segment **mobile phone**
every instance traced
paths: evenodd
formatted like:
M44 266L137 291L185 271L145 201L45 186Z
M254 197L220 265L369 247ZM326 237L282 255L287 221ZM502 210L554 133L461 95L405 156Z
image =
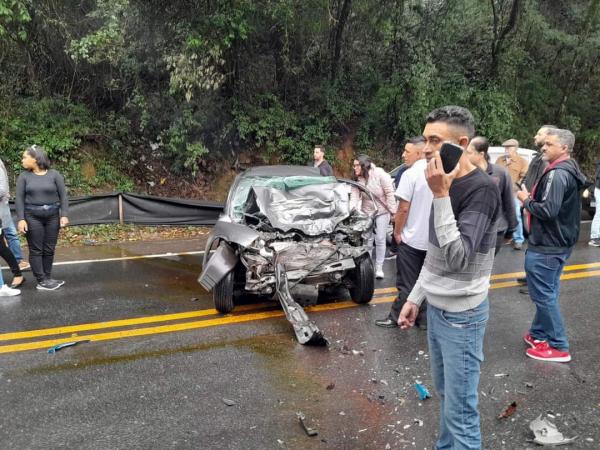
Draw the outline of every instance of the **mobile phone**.
M440 155L442 162L443 168L445 173L450 173L456 166L463 152L463 148L457 145L448 142L444 142L440 150Z

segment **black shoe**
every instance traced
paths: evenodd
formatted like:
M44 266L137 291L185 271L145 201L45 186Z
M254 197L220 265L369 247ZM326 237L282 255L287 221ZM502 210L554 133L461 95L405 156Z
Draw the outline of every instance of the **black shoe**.
M515 280L520 284L525 285L527 284L527 278L525 277L520 277Z
M385 254L385 260L395 259L397 257L397 253L393 252L388 249Z
M525 286L519 289L519 293L526 295L528 295L529 291L528 293L528 288L529 287Z
M398 326L396 321L389 318L385 318L387 319L379 319L375 320L375 324L378 326L386 328L394 328Z
M47 279L37 283L36 289L41 290L43 290L52 291L57 289L61 286L52 280Z
M61 280L57 280L50 278L47 280L50 281L53 283L57 284L58 286L59 287L65 284L65 281Z

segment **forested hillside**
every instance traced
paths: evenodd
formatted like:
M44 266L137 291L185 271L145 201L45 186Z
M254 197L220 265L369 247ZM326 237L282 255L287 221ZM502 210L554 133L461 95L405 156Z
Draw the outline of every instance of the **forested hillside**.
M421 133L425 114L434 107L452 103L469 107L477 118L478 132L496 143L513 136L530 148L536 128L547 123L569 128L577 135L576 157L588 171L600 152L600 0L173 0L0 0L0 153L16 171L23 148L32 143L44 145L75 191L124 189L207 197L218 175L259 161L304 163L311 158L313 143L325 143L341 174L347 167L339 148L370 152L387 167L400 160L399 144L405 137Z

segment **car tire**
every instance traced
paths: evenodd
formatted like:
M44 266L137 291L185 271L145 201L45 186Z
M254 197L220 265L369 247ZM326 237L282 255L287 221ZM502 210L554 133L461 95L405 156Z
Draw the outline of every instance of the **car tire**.
M355 260L356 267L352 271L350 275L352 286L349 290L351 298L355 303L362 304L368 303L372 300L374 292L374 281L375 277L373 264L371 258L368 256L364 256Z
M227 275L217 283L213 289L213 300L215 308L218 311L225 314L230 313L234 308L234 281L235 269L230 271Z

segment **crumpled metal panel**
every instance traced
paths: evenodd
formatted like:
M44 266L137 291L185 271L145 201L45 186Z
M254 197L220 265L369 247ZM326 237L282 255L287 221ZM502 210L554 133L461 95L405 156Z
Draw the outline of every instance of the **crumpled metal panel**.
M329 183L320 185L310 185L287 191L264 187L254 186L252 190L256 199L256 203L262 214L266 216L272 226L285 232L294 229L299 230L309 236L333 233L337 225L350 216L349 203L349 186L345 184L333 184Z

